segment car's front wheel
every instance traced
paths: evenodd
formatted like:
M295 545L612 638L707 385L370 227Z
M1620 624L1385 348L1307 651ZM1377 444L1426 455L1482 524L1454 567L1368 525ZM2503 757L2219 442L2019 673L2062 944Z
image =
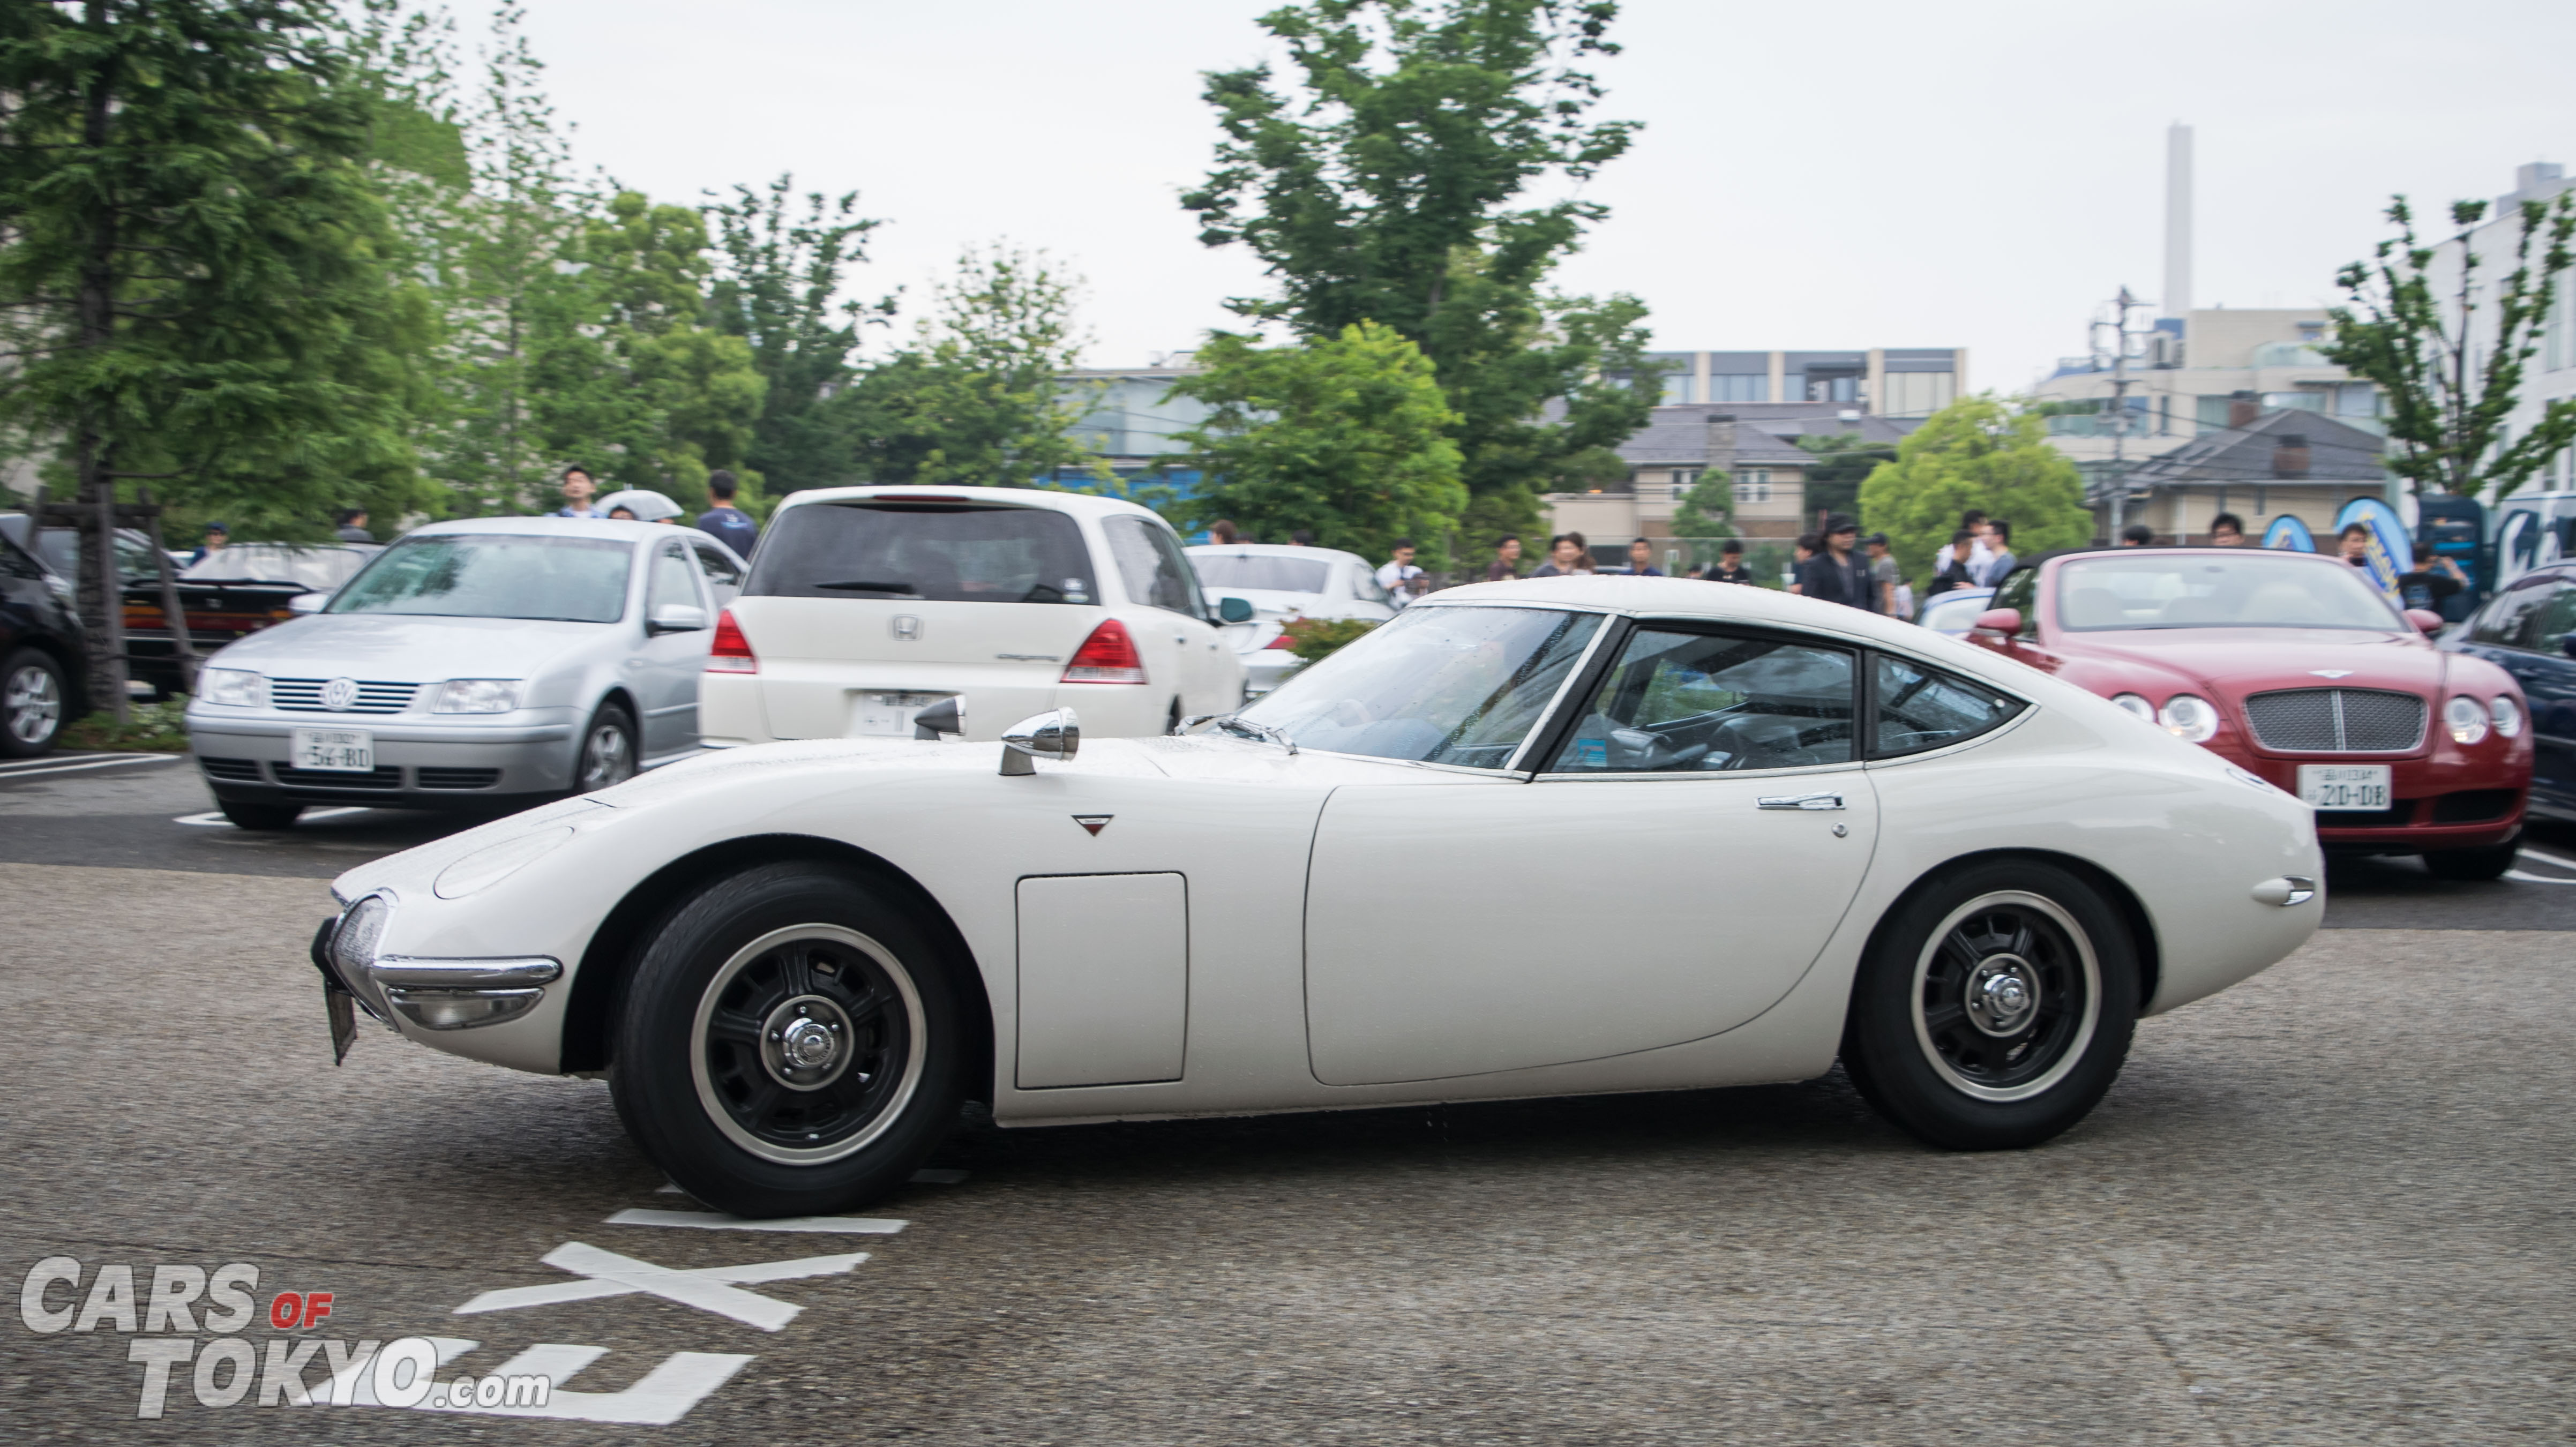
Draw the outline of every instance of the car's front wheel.
M588 724L576 762L574 792L589 793L624 782L635 775L639 750L637 728L632 714L622 705L613 701L602 704Z
M30 647L12 652L0 666L0 757L34 757L52 748L71 713L63 671L51 657Z
M1856 980L1841 1053L1848 1075L1878 1112L1926 1142L1955 1150L2019 1148L2043 1143L2082 1119L2106 1093L2126 1058L2140 997L2137 953L2125 922L2095 888L2068 870L2038 861L1998 860L1961 869L1914 895L1880 930Z
M858 1206L902 1184L953 1127L959 1111L963 1046L948 960L907 910L859 879L825 864L781 863L753 867L709 884L654 931L619 996L610 1084L618 1112L641 1149L691 1196L747 1218L823 1214Z

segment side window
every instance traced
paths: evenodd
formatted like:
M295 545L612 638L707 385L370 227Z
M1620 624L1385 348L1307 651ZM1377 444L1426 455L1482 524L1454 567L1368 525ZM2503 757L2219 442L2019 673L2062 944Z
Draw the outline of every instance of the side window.
M654 610L674 604L703 608L705 604L698 591L694 571L678 543L661 545L654 555L647 602L647 617Z
M1646 624L1633 633L1549 771L1564 774L1758 770L1836 764L1853 760L1855 668L1851 651L1781 639L1673 631Z
M2037 615L2035 604L2038 568L2023 568L2015 571L2002 581L1988 605L1993 609L2012 608L2020 610L2023 620L2021 636L2031 636L2037 632Z
M0 575L30 580L41 580L45 572L30 555L26 554L13 544L0 539Z
M2567 638L2572 630L2576 630L2576 583L2563 583L2546 590L2547 600L2537 609L2524 646L2538 652L2564 657Z
M2470 631L2472 640L2489 646L2519 648L2531 646L2525 641L2529 626L2553 590L2543 584L2513 588L2491 601L2481 612Z
M695 545L697 561L714 594L717 606L721 607L731 602L738 595L742 581L742 570L717 546Z
M1204 617L1203 604L1188 564L1178 547L1164 531L1140 517L1112 517L1103 524L1109 548L1130 600L1200 618Z
M1877 654L1873 666L1873 756L1882 758L1937 748L1975 736L2014 716L2024 705L1983 686L1900 658Z

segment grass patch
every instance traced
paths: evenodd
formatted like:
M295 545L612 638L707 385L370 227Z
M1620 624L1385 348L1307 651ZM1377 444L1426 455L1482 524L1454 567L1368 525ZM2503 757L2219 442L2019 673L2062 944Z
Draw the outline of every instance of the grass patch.
M190 744L185 730L184 713L188 700L181 694L162 702L133 701L129 706L130 722L119 726L111 712L96 711L64 727L57 747L80 751L186 752Z

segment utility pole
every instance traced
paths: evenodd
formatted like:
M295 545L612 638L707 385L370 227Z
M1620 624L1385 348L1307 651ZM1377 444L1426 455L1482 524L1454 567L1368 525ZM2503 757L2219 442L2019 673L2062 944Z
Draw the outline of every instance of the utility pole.
M2143 307L2124 285L2111 303L2111 319L2094 324L2095 366L2100 370L2106 354L2113 387L2110 429L2112 452L2107 491L2109 535L2115 542L2124 524L2127 466L2124 445L2133 419L2124 402L2131 384L2127 367L2132 354L2131 338L2145 334L2132 331L2129 325L2130 313ZM2105 328L2110 332L2108 348L2102 344Z

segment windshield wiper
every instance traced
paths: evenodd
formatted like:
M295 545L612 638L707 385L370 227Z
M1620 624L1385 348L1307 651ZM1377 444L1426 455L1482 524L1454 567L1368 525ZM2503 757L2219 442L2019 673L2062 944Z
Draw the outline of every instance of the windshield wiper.
M816 583L810 586L820 590L843 591L871 591L907 595L916 593L915 585L907 582L853 580Z

